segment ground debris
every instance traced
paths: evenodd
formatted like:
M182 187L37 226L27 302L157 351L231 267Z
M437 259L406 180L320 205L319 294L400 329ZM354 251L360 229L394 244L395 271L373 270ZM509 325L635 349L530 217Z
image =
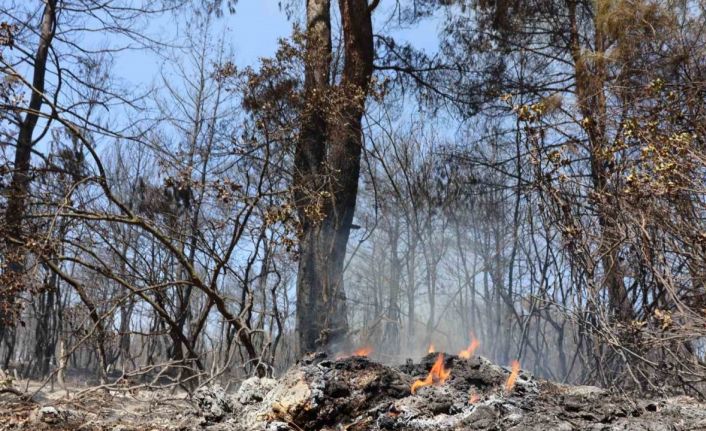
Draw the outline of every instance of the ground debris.
M444 367L452 371L447 380L418 388L415 394L411 394L412 383L427 376L438 356L430 354L417 363L410 361L398 367L388 366L357 356L334 360L321 355L313 355L293 367L278 379L252 378L243 381L232 395L217 385L203 387L194 393L193 397L167 402L167 394L151 394L151 401L138 407L126 408L126 398L114 399L112 410L107 405L91 410L86 404L72 403L39 406L14 399L14 408L8 408L0 401L0 430L62 430L66 429L126 431L161 430L251 431L339 431L414 430L573 431L669 431L706 430L706 405L690 397L651 399L628 398L596 387L563 385L541 380L524 371L520 372L514 385L509 391L505 384L511 371L479 356L463 359L453 355L444 356Z
M537 379L522 370L510 392L504 387L511 370L479 356L463 359L453 355L444 356L444 367L451 370L451 375L443 384L420 387L413 396L410 390L413 381L426 377L437 357L435 353L425 356L418 364L410 361L399 367L385 366L362 357L350 357L337 360L313 356L289 370L258 403L238 404L234 413L239 419L242 429L253 430L485 430L597 430L679 430L706 429L706 408L695 400L679 403L669 399L628 402L626 398L595 387L561 385Z
M229 413L233 413L233 402L230 397L220 385L213 385L200 388L194 393L193 399L199 410L207 421L220 422Z

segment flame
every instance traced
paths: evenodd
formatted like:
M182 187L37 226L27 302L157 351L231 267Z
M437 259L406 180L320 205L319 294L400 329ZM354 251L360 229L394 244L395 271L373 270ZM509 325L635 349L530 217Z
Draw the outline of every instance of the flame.
M426 378L423 380L416 380L411 387L411 393L415 394L417 388L437 384L442 384L450 377L451 371L444 368L444 357L443 353L439 353L434 364Z
M520 364L518 360L513 360L511 368L511 372L506 382L505 387L505 392L509 394L513 390L520 371Z
M339 353L335 358L335 360L339 360L344 359L351 356L367 357L375 350L370 346L365 346L356 350L350 354L346 353Z
M436 351L433 343L431 344L430 344L427 352L428 354L435 353Z
M461 351L458 355L461 358L466 359L470 359L470 357L474 355L475 350L479 347L480 343L475 337L472 337L470 344L467 348Z
M469 395L469 401L468 399L469 404L476 404L479 400L480 402L480 397L476 391L472 389Z
M367 357L373 352L373 348L370 346L365 346L355 350L352 354L352 356L358 356Z

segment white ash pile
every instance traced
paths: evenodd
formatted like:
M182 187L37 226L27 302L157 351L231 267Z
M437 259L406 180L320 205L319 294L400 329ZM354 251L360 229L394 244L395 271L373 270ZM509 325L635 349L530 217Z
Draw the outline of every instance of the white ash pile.
M256 378L247 380L232 398L232 413L219 423L211 423L212 429L235 430L351 430L538 430L706 430L706 407L689 398L631 402L598 388L565 386L539 380L516 367L501 367L479 356L464 359L454 355L430 354L419 363L409 363L398 367L389 367L361 357L330 359L321 353L300 362L277 381Z
M430 354L419 362L391 367L357 356L334 359L321 355L311 356L294 366L278 380L254 378L243 381L235 393L230 394L217 385L201 388L188 399L172 397L168 391L143 392L123 395L100 392L64 400L47 398L45 403L27 400L12 394L0 394L0 430L171 431L311 431L415 430L572 431L657 431L706 430L706 404L684 396L661 399L633 399L593 387L561 385L537 379L520 369L517 363L503 368L479 356Z

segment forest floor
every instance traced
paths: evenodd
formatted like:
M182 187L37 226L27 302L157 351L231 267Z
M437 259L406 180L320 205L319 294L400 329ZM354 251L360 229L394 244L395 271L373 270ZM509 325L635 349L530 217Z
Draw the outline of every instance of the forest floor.
M200 389L191 397L165 390L114 393L103 390L65 392L46 388L38 392L31 401L22 399L15 394L0 394L0 430L58 430L169 431L185 430L232 431L266 430L271 431L334 430L358 431L369 430L454 430L541 431L602 430L653 431L706 430L706 404L687 396L656 398L631 397L594 387L562 385L538 379L523 371L512 373L512 369L496 365L481 357L466 359L447 354L440 363L438 355L430 354L418 363L409 361L403 366L391 367L360 357L331 360L321 355L312 356L300 362L277 380L253 378L244 381L235 392L229 394L217 385Z
M183 392L175 394L167 390L156 390L132 392L99 390L87 392L79 386L69 386L68 396L64 389L59 390L41 389L30 401L11 393L0 394L0 431L11 430L91 430L134 431L152 430L157 431L194 429L194 418L198 418L199 413ZM29 394L36 383L31 382Z

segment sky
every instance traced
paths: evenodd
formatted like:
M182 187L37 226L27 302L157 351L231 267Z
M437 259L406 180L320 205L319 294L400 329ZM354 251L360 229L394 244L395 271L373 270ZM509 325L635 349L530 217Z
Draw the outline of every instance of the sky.
M214 26L217 32L222 31L233 51L239 66L256 66L260 57L272 55L276 49L278 39L291 33L291 24L287 20L285 14L279 11L276 0L239 0L236 14L223 16L215 21ZM162 63L174 59L162 58L153 52L145 51L126 51L115 56L114 75L134 85L146 85L157 76ZM169 14L153 21L148 30L151 34L178 44L185 39L186 26L182 23L176 23Z
M279 0L239 0L234 14L227 14L215 21L216 33L222 31L235 56L235 62L239 67L250 66L256 67L260 58L273 55L277 48L278 39L290 36L293 24L280 9L278 5ZM165 59L144 51L132 51L122 53L116 56L114 74L134 85L149 84L151 80L158 76L158 71ZM394 30L394 35L398 40L411 42L419 49L432 53L438 44L438 23L434 20L426 20L411 28ZM154 21L150 26L149 32L157 36L170 35L170 39L177 42L184 39L185 26L174 25L173 17L165 16ZM385 8L386 2L383 0L376 14L379 24L390 16L390 10ZM391 6L395 3L388 1Z

